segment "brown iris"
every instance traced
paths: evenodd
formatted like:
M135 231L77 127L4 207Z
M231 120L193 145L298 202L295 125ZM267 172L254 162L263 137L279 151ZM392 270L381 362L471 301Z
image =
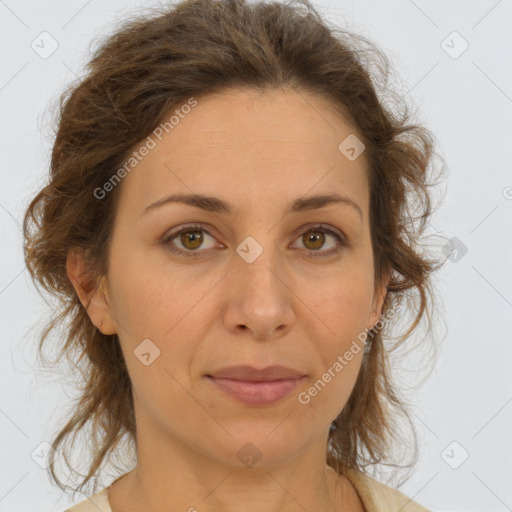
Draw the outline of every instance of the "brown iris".
M199 230L192 230L184 232L180 235L180 240L184 247L191 250L196 249L200 247L203 241L203 233Z
M303 235L302 239L304 244L307 248L316 249L320 249L324 243L325 233L321 232L311 231ZM311 242L313 245L313 247L308 247L307 243Z
M197 249L200 247L204 240L203 234L201 230L189 230L181 233L180 238L181 242L186 249L192 250ZM325 233L318 231L310 231L302 236L303 243L308 249L315 250L321 249L325 241Z

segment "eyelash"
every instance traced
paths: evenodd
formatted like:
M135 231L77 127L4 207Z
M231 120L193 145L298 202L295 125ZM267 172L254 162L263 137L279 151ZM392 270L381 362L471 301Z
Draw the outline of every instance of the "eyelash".
M310 256L314 258L321 257L327 257L340 252L348 245L344 237L336 231L335 231L321 224L316 226L308 226L306 230L302 232L302 235L309 232L318 232L331 235L338 241L338 247L329 251L321 251L305 250L311 253ZM168 248L171 252L188 257L200 257L205 250L190 251L192 250L185 251L172 246L170 242L183 233L195 231L201 231L213 237L209 232L200 225L189 225L176 232L170 234L164 237L161 243Z

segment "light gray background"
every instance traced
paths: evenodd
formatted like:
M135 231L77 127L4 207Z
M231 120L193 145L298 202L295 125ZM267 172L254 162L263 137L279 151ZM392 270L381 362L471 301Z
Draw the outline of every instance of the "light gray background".
M512 138L512 59L512 0L470 1L319 1L313 3L334 22L369 37L388 53L421 112L421 119L435 134L448 167L447 195L431 227L449 238L457 237L468 250L458 261L448 261L440 276L447 332L437 368L416 396L415 419L423 449L415 475L400 489L434 511L512 511L512 402L512 347L510 331L512 288L510 267L512 248L512 174L510 170ZM37 294L23 263L20 224L26 204L41 184L47 171L51 141L45 107L82 69L92 37L108 31L113 20L142 6L157 5L149 2L84 0L32 2L19 0L0 0L1 73L0 78L1 127L1 158L0 219L2 234L2 262L0 266L1 356L2 391L0 405L1 452L0 511L59 511L69 506L68 497L49 484L45 472L30 456L55 428L53 421L67 410L68 399L60 382L46 384L35 378L33 369L37 327L47 306ZM30 47L33 40L40 41L42 31L50 33L60 46L45 60ZM454 30L470 45L467 50L455 58L464 43ZM458 469L451 468L459 462L466 452L470 455Z

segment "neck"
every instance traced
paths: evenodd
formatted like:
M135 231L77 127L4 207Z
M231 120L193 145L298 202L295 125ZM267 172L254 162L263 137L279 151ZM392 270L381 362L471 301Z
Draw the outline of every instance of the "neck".
M166 457L165 452L141 455L135 468L112 485L109 490L109 500L113 512L140 512L145 509L154 512L239 512L241 508L246 512L301 512L313 510L320 512L332 512L340 509L334 506L336 490L340 494L339 475L319 457L315 459L310 452L273 466L233 467L196 454L192 457L178 451L171 457Z

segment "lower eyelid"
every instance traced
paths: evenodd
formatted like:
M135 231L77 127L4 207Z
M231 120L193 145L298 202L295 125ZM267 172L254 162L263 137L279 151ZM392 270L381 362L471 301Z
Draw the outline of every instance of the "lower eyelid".
M344 236L334 231L327 228L317 228L313 227L305 230L298 238L304 234L310 232L320 232L330 236L336 241L336 247L332 248L328 250L317 250L317 251L299 248L302 250L307 252L309 256L316 257L326 257L338 254L342 250L348 246Z
M171 242L175 239L182 235L180 234L195 231L199 231L204 233L208 236L215 240L216 240L214 236L209 233L205 228L192 226L182 229L177 232L170 235L164 236L162 243L165 245L169 245L173 246L174 252L187 254L196 254L210 250L211 249L197 249L196 251L183 249L176 247L175 248Z
M329 250L319 250L317 251L305 249L300 249L307 252L314 257L317 256L327 256L336 254L348 246L345 236L329 228L320 225L307 227L294 239L296 240L301 236L307 233L316 231L321 232L334 238L337 243L337 247ZM194 231L200 231L215 239L215 238L207 229L200 226L188 226L171 235L165 236L162 241L163 245L172 245L171 242L181 234L184 233ZM189 256L200 255L201 253L205 253L213 249L203 249L191 250L181 249L173 246L172 252Z

